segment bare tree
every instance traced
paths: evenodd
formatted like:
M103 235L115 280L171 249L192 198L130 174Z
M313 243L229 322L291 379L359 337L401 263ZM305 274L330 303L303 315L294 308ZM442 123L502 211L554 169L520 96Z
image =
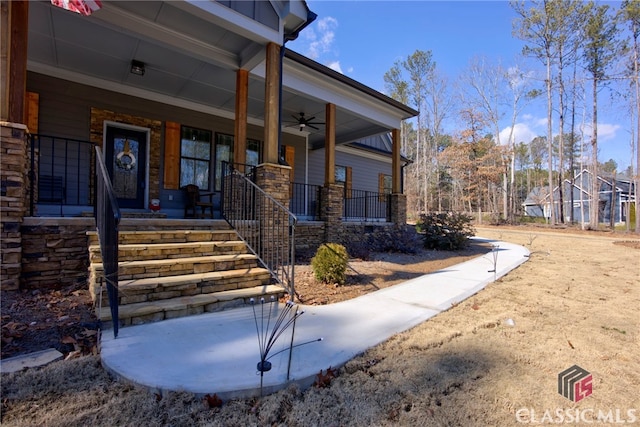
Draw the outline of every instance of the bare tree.
M619 52L618 45L615 39L617 30L614 19L609 13L609 5L597 5L593 2L588 2L586 11L587 19L583 34L585 44L583 52L585 67L592 77L592 126L591 147L592 161L591 170L592 174L591 199L589 215L589 223L592 228L597 228L599 222L598 147L597 119L598 115L598 93L600 86L607 78L607 70Z
M631 67L632 72L631 79L635 94L635 122L637 128L635 132L635 140L636 166L634 178L635 196L635 232L640 235L640 81L640 45L639 41L640 37L640 1L634 0L623 0L621 7L621 14L623 21L628 23L631 31L632 40L631 57Z
M518 17L514 22L514 35L528 43L522 52L527 56L532 56L544 62L546 73L545 83L547 98L547 134L549 195L551 207L551 225L556 223L555 203L553 189L553 140L552 113L553 109L552 92L552 68L554 60L557 56L557 41L562 29L563 22L553 13L554 9L553 1L549 0L535 1L530 2L518 1L512 1L511 4Z

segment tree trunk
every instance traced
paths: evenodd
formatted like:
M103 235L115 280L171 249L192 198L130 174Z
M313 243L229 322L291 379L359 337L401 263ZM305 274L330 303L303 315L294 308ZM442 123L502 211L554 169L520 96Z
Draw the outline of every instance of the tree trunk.
M553 190L554 181L553 178L553 152L552 141L553 137L552 128L552 96L551 89L552 91L551 72L551 58L549 53L547 53L546 67L547 71L546 81L548 113L547 114L547 138L548 160L548 180L549 192L550 214L550 221L551 225L555 225L556 221L555 206Z
M591 145L592 149L592 178L591 193L590 216L590 224L593 229L597 229L599 224L599 196L598 173L598 161L597 126L597 79L594 75L593 84L593 100L592 133Z

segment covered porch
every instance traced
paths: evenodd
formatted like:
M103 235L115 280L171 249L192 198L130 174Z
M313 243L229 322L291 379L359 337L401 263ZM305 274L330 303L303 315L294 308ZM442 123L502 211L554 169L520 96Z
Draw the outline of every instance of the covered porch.
M91 155L91 147L100 147L116 183L118 174L130 181L120 186L119 201L125 213L153 216L150 206L160 205L160 214L170 219L184 216L183 185L195 182L203 190L219 195L223 162L247 165L258 169L283 170L289 175L281 201L302 217L334 223L342 221L348 200L360 190L370 199L386 203L385 214L375 213L375 219L404 224L401 188L400 121L418 114L415 110L283 47L316 17L303 2L274 3L270 2L102 2L102 8L87 16L63 10L46 1L2 2L3 38L3 71L10 79L2 84L3 101L2 134L3 156L17 169L2 169L3 207L11 205L11 213L3 216L3 258L14 273L20 269L21 228L25 217L81 217L93 211L95 167ZM375 135L389 135L393 143L390 152L373 160L382 167L373 178L359 174L360 181L372 184L367 188L349 187L345 178L352 158L339 152L341 147ZM372 219L364 209L353 214L353 219ZM379 191L382 174L389 177L390 185ZM319 124L307 125L301 114ZM339 199L343 208L334 209Z

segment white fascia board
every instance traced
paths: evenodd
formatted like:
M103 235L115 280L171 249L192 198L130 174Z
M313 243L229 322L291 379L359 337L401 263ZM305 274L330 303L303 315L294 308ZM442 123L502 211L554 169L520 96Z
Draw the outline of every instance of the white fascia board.
M139 88L101 79L40 63L32 61L28 61L27 66L27 70L46 75L94 87L140 98L190 110L204 113L231 120L235 120L235 113L210 106ZM248 124L264 127L264 121L248 117Z
M277 31L270 28L263 24L241 14L215 1L190 0L182 1L172 2L172 6L178 7L191 13L197 12L198 16L214 24L254 41L262 43L274 42L281 46L283 39L283 28L281 19ZM206 11L206 15L201 13Z
M379 161L387 163L392 164L392 159L388 156L383 155L356 148L343 145L337 145L335 148L336 151L354 155L365 158Z

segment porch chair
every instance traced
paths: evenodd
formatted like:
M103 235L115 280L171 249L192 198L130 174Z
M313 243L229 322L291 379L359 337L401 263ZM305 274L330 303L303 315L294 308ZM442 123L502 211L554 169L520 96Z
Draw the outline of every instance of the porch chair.
M214 192L201 192L198 186L194 184L190 184L182 187L185 193L184 218L206 218L208 217L213 219L213 201L212 199ZM197 212L199 208L201 212ZM207 214L207 210L209 210L209 214Z

